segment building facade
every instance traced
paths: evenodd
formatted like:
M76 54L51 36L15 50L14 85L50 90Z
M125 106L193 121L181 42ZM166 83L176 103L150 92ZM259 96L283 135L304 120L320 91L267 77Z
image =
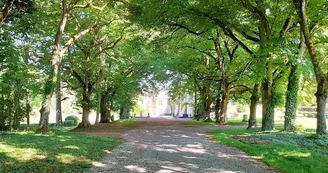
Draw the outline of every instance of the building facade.
M148 116L152 117L163 116L170 116L181 117L185 114L188 114L189 116L193 116L193 105L192 107L193 102L192 98L188 95L185 96L184 99L178 100L174 102L173 102L168 93L169 92L165 90L161 90L156 96L147 95L147 94L140 96L138 100L138 105L142 108L140 111L140 116Z

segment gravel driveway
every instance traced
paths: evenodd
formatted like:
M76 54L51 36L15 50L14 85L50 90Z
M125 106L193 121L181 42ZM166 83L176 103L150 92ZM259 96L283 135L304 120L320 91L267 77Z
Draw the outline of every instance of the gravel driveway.
M122 138L126 141L119 146L97 163L88 172L98 172L121 173L133 172L142 173L150 172L163 173L178 172L195 173L238 172L263 173L276 171L257 160L240 151L216 143L209 139L206 133L216 127L196 126L192 127L178 126L149 126L135 129L127 132Z

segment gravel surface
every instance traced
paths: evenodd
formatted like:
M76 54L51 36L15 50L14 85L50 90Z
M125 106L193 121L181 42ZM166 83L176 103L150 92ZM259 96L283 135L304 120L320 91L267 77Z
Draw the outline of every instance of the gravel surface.
M278 172L263 163L241 151L213 142L206 133L216 127L200 126L193 127L179 126L149 126L135 129L127 132L123 137L125 142L113 150L98 163L95 163L93 168L88 171L91 172L128 173L126 172L146 173L150 172L163 173L177 172L196 173L236 172L240 173L244 172L257 173Z

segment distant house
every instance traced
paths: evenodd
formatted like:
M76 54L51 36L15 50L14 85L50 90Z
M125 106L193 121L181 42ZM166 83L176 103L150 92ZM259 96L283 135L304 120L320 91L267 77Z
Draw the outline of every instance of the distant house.
M192 97L188 96L188 95L182 100L178 100L173 103L172 100L168 94L168 91L164 90L162 90L155 96L153 96L145 94L139 97L138 102L138 106L142 106L142 110L140 110L140 115L143 116L148 116L148 115L152 117L159 116L183 116L183 114L193 115L193 105L192 107L193 102Z

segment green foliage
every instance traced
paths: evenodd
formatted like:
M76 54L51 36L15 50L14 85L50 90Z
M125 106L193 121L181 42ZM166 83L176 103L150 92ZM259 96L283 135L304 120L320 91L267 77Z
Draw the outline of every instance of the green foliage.
M93 162L97 161L112 149L121 143L121 140L105 137L90 136L72 132L62 132L66 129L60 128L62 129L55 129L51 132L45 133L23 132L14 132L10 133L0 132L0 144L3 149L0 152L0 171L3 172L60 172L85 172L90 166L91 168Z
M236 108L238 113L243 113L247 111L247 108L245 104L237 103Z
M72 122L72 126L77 126L80 122L79 118L73 115L71 116L67 116L65 119L64 124L65 126L65 121L71 121Z
M63 121L63 126L68 127L76 126L75 123L75 121L73 120L67 120Z

